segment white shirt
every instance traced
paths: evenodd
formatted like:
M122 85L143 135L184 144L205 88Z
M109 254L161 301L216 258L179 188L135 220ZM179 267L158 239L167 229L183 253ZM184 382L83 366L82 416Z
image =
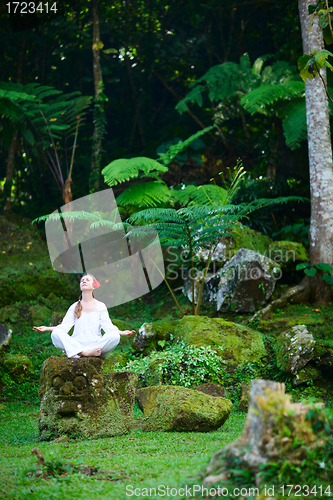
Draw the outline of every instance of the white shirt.
M74 324L74 331L71 337L73 340L74 338L82 344L91 344L102 337L101 330L103 329L105 333L119 333L119 329L114 325L110 319L106 305L102 302L98 301L96 308L91 312L87 313L82 310L81 313L80 318L77 319L74 315L74 310L78 302L78 301L70 306L61 324L60 324L55 328L60 328L67 334Z

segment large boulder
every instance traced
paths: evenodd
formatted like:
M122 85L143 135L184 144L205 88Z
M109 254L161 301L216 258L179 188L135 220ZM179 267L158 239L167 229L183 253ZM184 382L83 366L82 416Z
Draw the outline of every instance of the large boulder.
M315 341L312 335L308 331L306 325L297 325L279 335L276 340L273 348L277 358L277 364L281 370L292 375L296 375L313 357L315 346Z
M185 341L189 344L199 346L209 346L225 361L227 365L241 365L260 360L267 355L262 334L245 326L230 322L220 318L211 318L203 316L186 316L181 319L175 331L175 336Z
M242 226L235 228L231 231L231 235L222 239L211 256L211 268L214 273L228 261L242 248L252 250L261 254L275 261L280 266L283 271L288 270L292 267L294 270L295 264L308 261L308 256L305 247L300 243L289 241L274 241L267 236L246 226ZM197 250L195 257L203 264L207 262L209 251L209 247L202 247Z
M273 293L275 286L276 279L280 278L281 272L280 267L272 260L252 250L241 248L217 273L206 277L203 291L202 302L208 302L215 306L217 311L226 310L230 308L236 312L253 312L258 308L264 305ZM187 280L183 291L192 302L192 289L191 280ZM200 286L195 286L195 302L197 302Z
M113 370L107 359L103 360L97 357L75 359L59 357L50 357L43 364L40 380L39 396L41 400L39 424L39 440L46 441L65 435L76 438L93 439L121 435L128 432L131 428L133 423L133 410L137 375L131 372L109 373Z
M228 399L210 396L199 391L193 390L178 386L158 386L139 389L136 394L136 399L140 408L144 413L142 428L145 431L192 431L205 432L217 429L222 426L229 416L232 408L232 403Z
M20 383L24 382L30 378L34 375L34 371L32 363L28 356L21 354L8 354L3 357L1 361L3 371L9 375L10 379L15 382Z

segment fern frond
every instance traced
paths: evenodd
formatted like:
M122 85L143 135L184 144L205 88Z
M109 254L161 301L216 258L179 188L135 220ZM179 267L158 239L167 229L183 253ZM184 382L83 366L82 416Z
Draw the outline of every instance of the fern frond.
M298 98L289 103L284 109L284 117L282 121L284 133L286 141L287 146L291 148L292 150L297 148L302 140L306 139L307 135L306 109L305 102L305 98Z
M216 126L215 125L204 128L206 129L201 130L194 134L184 141L180 141L176 144L170 146L166 153L158 153L163 164L167 165L173 161L177 156L180 153L185 149L192 143L207 132L213 129Z
M130 159L118 159L113 161L102 170L105 182L111 187L118 184L138 177L141 172L148 178L151 173L155 174L167 172L168 168L162 165L155 160L144 157L137 157Z
M156 181L149 181L151 182L137 183L126 189L122 194L117 197L117 204L123 206L129 205L139 207L154 207L168 202L171 198L171 192L166 185Z
M262 113L266 113L266 106L267 106L280 99L285 99L293 97L299 97L303 95L305 91L305 87L304 82L298 81L288 81L280 84L272 85L262 85L248 93L241 98L241 104L243 105L244 109L253 114L257 112Z

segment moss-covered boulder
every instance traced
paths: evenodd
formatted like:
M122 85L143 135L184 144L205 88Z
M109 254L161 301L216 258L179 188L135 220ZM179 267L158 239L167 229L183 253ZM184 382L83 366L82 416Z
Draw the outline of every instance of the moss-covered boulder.
M41 441L54 439L64 435L76 438L93 439L125 434L131 429L133 422L133 410L137 375L130 372L110 373L110 362L97 357L72 359L59 357L51 357L44 362L41 373L39 395L41 402L39 424L39 437Z
M195 390L214 397L222 397L222 398L226 397L226 392L223 386L210 382L202 384L201 384L195 388Z
M229 260L242 248L252 250L261 254L273 260L284 270L289 270L292 265L294 269L297 263L307 262L309 258L306 249L301 243L286 241L274 241L267 236L246 226L240 226L231 231L232 235L225 239L224 243L220 243L212 257L211 263L215 272ZM208 254L208 248L201 248L196 255L201 262L206 262Z
M181 319L175 331L175 337L178 337L190 344L198 346L210 346L229 365L241 365L250 363L255 361L259 361L267 355L262 334L245 326L241 325L219 318L211 318L203 316L186 316Z
M172 334L174 333L177 323L176 321L159 321L151 323L144 323L140 328L138 332L135 336L133 340L133 346L135 350L144 354L145 355L149 354L153 350L157 350L164 347L165 343L169 341Z
M312 335L308 331L305 325L297 325L288 330L277 337L273 346L277 359L277 363L280 369L295 376L313 357L313 353L315 348L315 341Z
M318 380L321 376L321 372L315 367L308 364L297 373L294 378L292 382L294 386L296 386L309 381L313 381Z
M222 426L229 416L232 408L232 403L228 399L210 396L198 391L178 386L158 386L139 389L136 394L136 399L140 408L144 413L144 418L142 422L142 430L147 431L192 431L205 432L217 429Z

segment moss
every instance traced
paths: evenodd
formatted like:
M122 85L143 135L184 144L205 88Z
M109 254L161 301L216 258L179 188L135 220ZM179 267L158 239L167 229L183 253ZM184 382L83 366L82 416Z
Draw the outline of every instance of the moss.
M170 341L171 336L174 334L176 327L178 323L177 321L163 320L165 321L158 321L150 323L144 323L137 334L133 340L133 346L136 350L145 355L149 355L150 352L154 350L159 350L160 346L160 342L164 343Z
M235 235L231 239L227 249L227 257L234 255L241 248L253 250L274 260L280 265L282 269L288 269L295 267L295 263L302 262L307 262L309 259L306 249L301 243L286 241L274 241L270 238L257 231L255 231L245 226L240 227L233 231Z
M316 315L298 315L296 316L284 316L276 318L273 320L260 320L259 326L263 328L265 331L270 330L274 330L279 331L289 329L300 324L303 324L307 326L322 325L324 324L324 320Z
M1 361L2 361L2 374L6 373L14 382L20 383L25 381L34 375L34 370L30 359L25 355L19 354L13 355L9 354L4 356ZM0 377L1 379L1 372Z
M144 412L145 417L143 420L142 430L147 431L195 431L204 432L214 430L218 428L227 420L232 408L232 402L224 398L209 396L198 391L176 386L160 386L158 387L149 387L137 390L137 400L140 407Z
M250 393L250 384L246 383L242 383L242 387L241 385L242 390L241 399L238 407L238 411L241 412L248 412Z
M203 316L185 316L179 323L175 331L175 336L186 341L187 343L198 346L205 346L210 345L217 354L229 364L233 365L245 364L250 362L257 361L266 356L266 352L263 339L262 334L245 326L224 320L221 318L211 318Z
M321 374L319 370L312 366L307 365L304 368L300 370L294 378L293 383L294 386L299 385L305 382L319 379Z
M137 375L130 372L110 373L112 369L112 361L96 358L83 358L73 359L52 357L44 362L42 369L39 395L41 400L39 427L40 431L40 440L48 440L64 435L89 439L119 435L129 431L132 425L135 388L137 381Z

